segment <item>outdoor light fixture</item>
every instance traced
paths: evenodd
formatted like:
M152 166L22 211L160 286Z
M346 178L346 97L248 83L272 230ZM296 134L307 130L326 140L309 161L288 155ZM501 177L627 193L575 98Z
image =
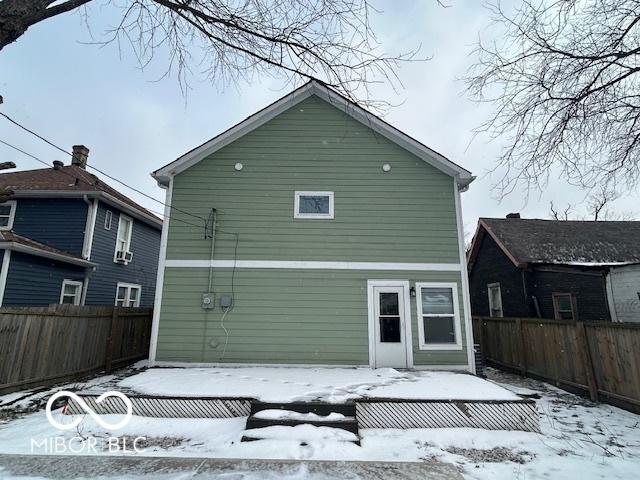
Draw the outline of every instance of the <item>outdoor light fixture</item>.
M386 164L383 164L382 168L384 172L389 172L391 169L391 165L388 163L384 163Z
M243 164L239 162L237 163L236 163L234 167L236 171L241 171L243 168Z
M416 297L416 288L414 287L410 287L410 297Z

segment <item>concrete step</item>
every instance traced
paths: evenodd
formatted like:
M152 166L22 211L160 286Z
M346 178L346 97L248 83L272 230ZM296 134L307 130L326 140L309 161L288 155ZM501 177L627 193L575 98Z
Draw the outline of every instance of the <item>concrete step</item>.
M301 402L279 403L271 403L255 401L251 403L251 415L263 410L285 410L303 413L313 413L322 416L326 416L332 413L338 413L348 417L355 417L356 413L356 408L355 403L346 403L336 404L324 402Z

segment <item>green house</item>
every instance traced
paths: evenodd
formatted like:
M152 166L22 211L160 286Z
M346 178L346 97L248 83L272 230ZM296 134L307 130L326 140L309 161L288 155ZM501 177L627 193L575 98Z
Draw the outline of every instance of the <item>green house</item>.
M471 173L321 84L312 81L151 174L166 191L166 220L163 227L150 357L152 364L236 364L319 365L457 369L474 371L474 357L459 194L473 181Z

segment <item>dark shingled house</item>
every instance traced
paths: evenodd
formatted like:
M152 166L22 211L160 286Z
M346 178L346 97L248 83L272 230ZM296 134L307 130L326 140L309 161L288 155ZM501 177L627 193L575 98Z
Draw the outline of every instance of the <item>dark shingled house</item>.
M468 265L472 313L479 316L532 317L597 321L640 321L640 222L626 221L565 221L530 219L521 219L518 214L511 214L504 218L481 218L468 254Z

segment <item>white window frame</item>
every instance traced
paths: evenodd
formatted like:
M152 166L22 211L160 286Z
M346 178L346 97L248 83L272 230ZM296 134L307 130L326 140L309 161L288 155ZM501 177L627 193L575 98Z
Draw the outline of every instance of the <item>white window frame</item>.
M2 202L0 205L8 205L10 206L10 210L8 220L8 224L5 226L0 226L0 230L11 230L13 227L14 220L16 211L16 205L17 205L15 200L7 200L9 201Z
M294 202L294 218L305 219L334 219L334 192L330 191L295 191ZM328 196L329 200L329 213L299 213L300 203L300 196Z
M62 284L59 302L61 304L63 304L63 300L65 295L65 287L68 285L72 286L77 287L77 292L74 296L74 300L73 305L81 305L82 296L83 282L66 279L64 279Z
M501 289L500 283L496 282L497 283L491 283L487 285L487 289L489 308L489 316L494 317L493 310L498 310L498 308L494 308L493 302L493 298L491 294L491 289L498 288L498 296L500 304L499 307L499 314L495 318L501 318L504 316Z
M116 293L115 298L114 305L124 308L135 308L139 307L142 293L142 288L140 284L135 284L123 282L118 282L116 288ZM126 288L127 292L124 301L128 304L130 300L130 293L132 289L138 289L138 295L134 305L118 305L118 293L120 288Z
M121 233L123 226L123 221L129 221L131 228L129 228L128 236L125 240L125 252L130 252L132 234L134 223L132 218L120 213L118 223L118 229L116 237L115 247L114 254L114 262L119 263L116 256L118 251L118 244L121 237ZM128 262L124 262L125 266Z
M105 214L104 227L105 230L111 230L113 213L111 210L107 210Z
M462 342L461 321L459 309L458 284L454 282L441 283L429 282L415 282L416 296L416 306L419 338L418 342L420 350L462 350ZM422 302L422 288L448 288L452 289L453 310L454 323L455 343L425 343L423 319L424 315L439 317L450 317L450 314L435 314L423 313Z

